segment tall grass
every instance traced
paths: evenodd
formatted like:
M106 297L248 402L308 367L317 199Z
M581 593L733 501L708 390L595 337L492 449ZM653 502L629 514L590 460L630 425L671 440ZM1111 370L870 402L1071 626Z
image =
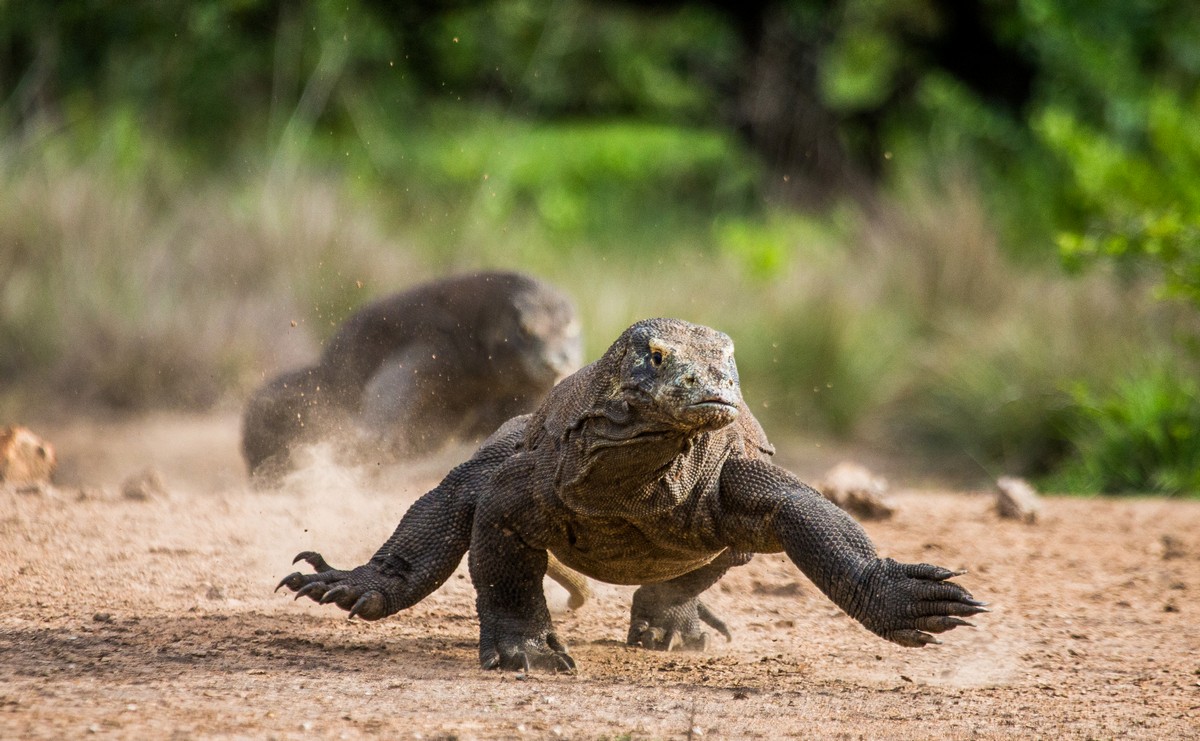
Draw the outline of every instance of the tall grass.
M592 358L632 320L668 314L715 326L735 337L746 398L775 436L812 435L862 441L978 466L981 477L1004 472L1045 473L1087 448L1088 399L1078 389L1120 393L1120 380L1146 374L1147 358L1166 358L1176 373L1196 373L1177 338L1197 335L1196 316L1150 298L1148 290L1099 271L1071 278L1052 265L1013 264L967 178L950 174L940 186L902 189L866 208L844 207L822 217L738 202L698 216L694 204L677 204L693 188L717 187L718 150L701 150L695 163L680 153L671 198L651 200L657 177L609 169L601 207L586 202L586 159L601 150L590 130L561 169L579 220L568 222L538 199L558 186L522 180L522 155L509 153L500 168L477 152L470 169L498 173L494 185L465 173L440 181L420 168L372 181L358 169L337 170L320 158L291 158L282 169L273 152L245 157L240 171L215 173L175 159L170 151L118 136L81 154L59 136L0 152L0 413L10 416L48 405L71 409L235 406L265 374L308 360L339 319L367 299L447 271L491 267L530 270L564 287L580 305ZM607 209L620 209L622 246L592 220ZM529 134L530 161L547 163L539 136ZM489 207L491 186L508 189L504 208ZM698 171L709 185L685 184ZM1064 486L1080 486L1078 477L1056 480Z

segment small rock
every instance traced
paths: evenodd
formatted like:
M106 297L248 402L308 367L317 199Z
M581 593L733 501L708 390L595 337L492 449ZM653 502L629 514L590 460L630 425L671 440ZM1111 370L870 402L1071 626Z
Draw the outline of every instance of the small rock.
M1022 478L1005 476L998 479L996 483L995 503L997 512L1001 518L1018 520L1027 524L1033 524L1038 518L1041 507L1040 499L1034 488Z
M210 585L206 593L206 598L212 600L220 600L225 599L225 594L222 588L216 585Z
M93 621L98 622L105 623L112 622L113 619L111 613L103 612L98 612L93 615Z
M49 484L57 463L55 450L52 445L38 436L27 428L20 426L10 426L0 429L0 482L22 487L32 485Z
M1171 534L1163 534L1160 539L1162 550L1162 558L1165 560L1181 558L1187 555L1187 549L1183 540Z
M123 496L127 499L138 501L144 501L154 498L166 496L166 489L160 473L152 467L143 470L126 478L121 486Z
M842 462L832 468L814 487L826 498L842 509L863 520L887 519L893 515L895 509L883 499L888 489L886 480L877 476L860 464L849 462Z

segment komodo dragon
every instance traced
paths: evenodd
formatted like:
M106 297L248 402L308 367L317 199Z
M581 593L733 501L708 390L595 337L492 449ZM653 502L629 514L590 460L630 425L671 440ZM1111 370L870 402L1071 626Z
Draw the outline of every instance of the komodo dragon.
M243 453L254 482L271 484L294 467L291 454L295 444L336 437L352 443L353 455L389 461L436 448L451 438L482 439L511 417L532 411L556 382L579 367L582 355L579 327L571 300L548 284L518 273L485 272L437 280L368 304L347 319L328 342L317 364L282 374L256 391L248 402L243 421Z
M476 453L412 506L389 539L367 563L348 571L331 568L317 552L299 553L318 573L292 573L278 584L322 603L333 603L369 621L386 617L417 603L446 580L467 550L480 624L479 658L482 668L575 670L575 662L552 624L541 587L548 552L585 575L610 583L640 585L633 596L627 643L654 649L703 648L708 641L701 622L730 638L726 625L698 598L731 567L747 563L755 552L784 552L837 605L875 634L906 647L939 642L932 634L971 624L962 618L986 611L985 605L949 579L962 573L927 564L907 564L879 557L863 529L845 513L769 459L773 449L741 397L731 338L713 329L672 319L649 319L633 325L596 361L558 384L535 413L509 420Z

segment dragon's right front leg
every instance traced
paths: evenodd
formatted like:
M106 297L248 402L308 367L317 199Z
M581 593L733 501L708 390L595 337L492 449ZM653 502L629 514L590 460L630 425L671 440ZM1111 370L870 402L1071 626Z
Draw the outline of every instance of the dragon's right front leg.
M412 505L388 540L367 563L349 571L332 568L319 553L306 551L297 555L293 562L304 560L317 571L311 574L293 573L284 578L276 588L287 587L296 593L296 598L305 596L321 603L332 603L364 619L376 620L395 613L417 603L447 580L457 567L470 545L476 503L482 493L490 487L492 473L511 453L523 430L524 417L508 422L484 444L472 459L455 468L439 485Z
M334 603L354 616L369 620L377 620L402 610L418 602L447 580L460 562L469 545L473 503L456 496L443 483L412 505L388 541L367 563L350 570L332 568L319 553L307 551L297 555L293 562L305 560L317 573L307 574L296 572L284 578L275 589L286 587L297 593L295 598L308 597L323 604Z

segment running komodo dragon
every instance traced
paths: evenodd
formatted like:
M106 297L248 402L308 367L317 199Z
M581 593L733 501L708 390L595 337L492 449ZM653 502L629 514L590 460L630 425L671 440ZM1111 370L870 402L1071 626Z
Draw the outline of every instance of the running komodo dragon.
M715 330L673 319L649 319L633 325L596 361L559 383L535 413L508 420L476 452L408 510L391 537L366 564L348 571L331 568L317 552L298 555L319 573L288 575L278 585L372 621L415 605L447 579L467 550L480 623L479 659L483 668L575 670L575 662L553 627L541 586L549 552L568 567L601 581L642 586L634 592L627 643L654 649L703 648L708 641L701 622L730 638L726 625L698 598L730 568L747 563L755 552L784 552L837 605L875 634L906 647L939 642L932 634L971 624L962 618L986 611L985 605L949 579L962 573L927 564L907 564L879 557L863 529L845 513L769 459L773 449L741 397L731 338Z

